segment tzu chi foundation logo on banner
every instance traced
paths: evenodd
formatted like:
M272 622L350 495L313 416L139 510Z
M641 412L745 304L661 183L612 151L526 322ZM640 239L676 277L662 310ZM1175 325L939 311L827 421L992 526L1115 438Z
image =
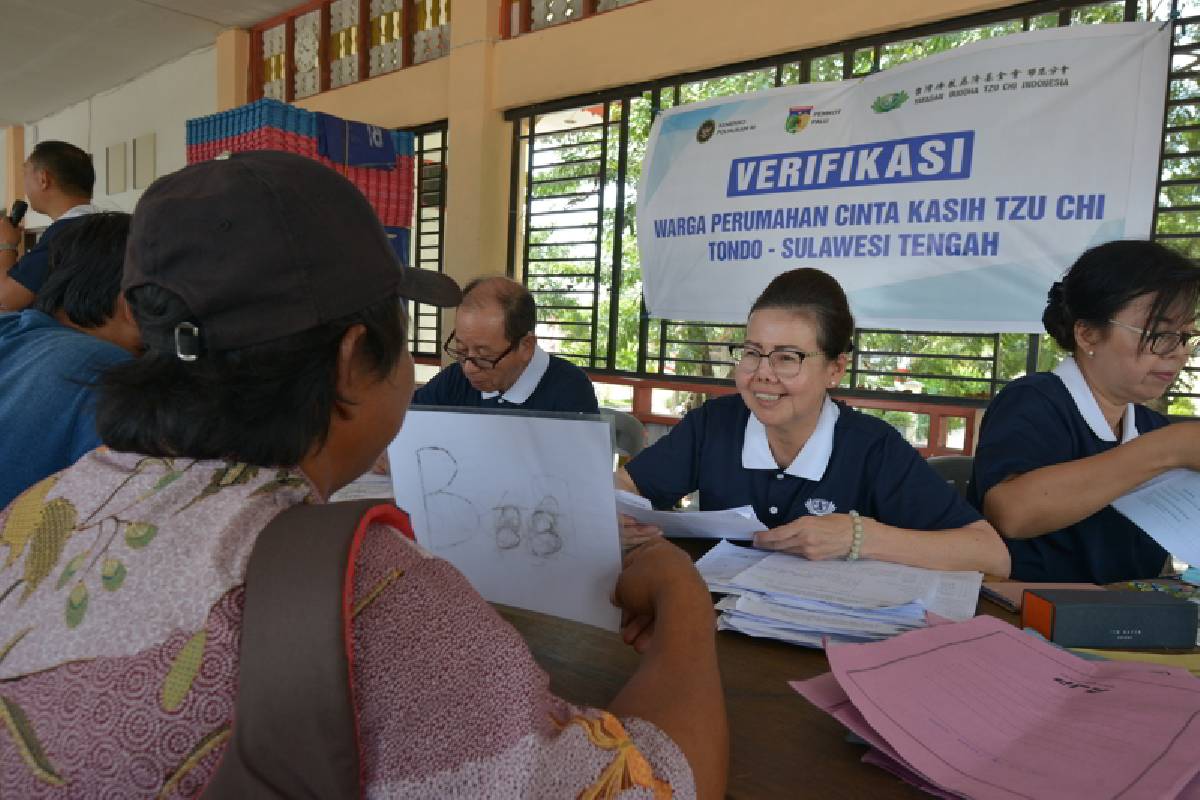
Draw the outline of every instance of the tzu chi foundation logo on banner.
M784 125L786 131L791 134L799 133L807 128L812 118L813 106L790 106Z

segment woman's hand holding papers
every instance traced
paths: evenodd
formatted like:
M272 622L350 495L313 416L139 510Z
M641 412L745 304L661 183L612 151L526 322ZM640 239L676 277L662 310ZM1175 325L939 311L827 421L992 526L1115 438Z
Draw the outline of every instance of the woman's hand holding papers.
M714 611L707 587L686 553L660 537L628 552L613 594L613 603L622 609L622 638L644 656L638 668L608 709L619 717L638 717L659 726L681 748L693 771L698 797L705 800L724 796L728 755L728 729L716 656Z
M849 552L853 537L853 524L849 514L829 514L820 516L808 514L778 527L755 534L753 542L756 548L781 551L796 554L811 560L825 560L845 557ZM865 527L874 521L864 517L862 521Z
M662 537L662 531L658 526L640 522L624 513L619 515L621 547L624 551Z

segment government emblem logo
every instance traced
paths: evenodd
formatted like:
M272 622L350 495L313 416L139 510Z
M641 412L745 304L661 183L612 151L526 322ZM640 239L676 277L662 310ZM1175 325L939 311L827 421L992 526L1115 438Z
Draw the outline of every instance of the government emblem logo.
M809 124L812 118L813 106L794 106L789 108L788 114L785 123L785 130L791 134L796 134L804 130Z
M805 506L809 513L813 515L820 516L828 515L836 511L836 506L834 502L829 500L817 498L810 498L805 502Z
M708 119L701 123L696 134L696 140L701 143L707 142L713 135L716 129L716 124L714 120Z

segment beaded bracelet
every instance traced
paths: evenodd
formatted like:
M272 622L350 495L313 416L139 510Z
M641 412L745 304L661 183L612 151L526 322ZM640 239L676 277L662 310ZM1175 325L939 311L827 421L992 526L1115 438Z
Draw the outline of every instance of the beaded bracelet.
M849 515L851 519L853 531L851 545L845 560L852 561L860 559L861 548L864 536L864 531L862 519L858 512L854 510L850 510Z

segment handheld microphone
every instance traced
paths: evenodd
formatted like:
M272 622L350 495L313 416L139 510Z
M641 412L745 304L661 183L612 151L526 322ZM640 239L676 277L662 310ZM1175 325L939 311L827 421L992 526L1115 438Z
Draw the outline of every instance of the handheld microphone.
M17 200L13 203L9 217L9 222L14 226L19 225L25 215L28 208L27 202L21 200Z

